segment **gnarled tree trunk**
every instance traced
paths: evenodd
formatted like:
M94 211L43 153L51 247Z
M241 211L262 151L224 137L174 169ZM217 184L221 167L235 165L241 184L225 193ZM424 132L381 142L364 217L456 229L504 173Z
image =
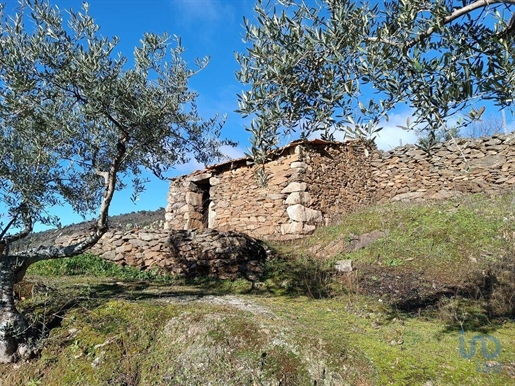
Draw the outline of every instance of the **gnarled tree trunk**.
M14 361L19 357L21 353L26 352L26 345L21 343L26 341L26 335L28 332L28 325L23 315L19 313L15 306L14 293L14 284L21 279L19 272L21 265L19 260L12 257L0 259L0 363L9 363Z
M33 353L33 348L29 346L27 339L31 332L25 318L17 311L14 299L14 285L22 280L28 267L32 264L45 260L76 256L86 251L96 244L108 229L108 211L115 189L119 167L126 152L126 139L122 138L117 145L117 151L109 171L97 173L105 179L105 188L101 203L99 216L94 230L81 241L69 246L42 246L10 254L9 252L11 243L23 239L33 231L31 217L26 215L24 219L25 229L13 236L5 236L7 231L14 222L17 216L0 232L0 363L10 363ZM21 205L18 213L24 214L25 206Z

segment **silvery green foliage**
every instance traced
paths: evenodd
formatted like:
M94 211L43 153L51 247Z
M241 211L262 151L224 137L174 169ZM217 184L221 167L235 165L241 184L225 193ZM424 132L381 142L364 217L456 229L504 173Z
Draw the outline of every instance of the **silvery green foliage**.
M190 154L204 164L220 155L218 150L223 141L218 140L221 124L216 117L204 121L198 115L195 103L197 95L188 88L188 79L207 65L208 58L198 61L196 70L190 69L182 57L183 49L179 39L147 33L142 37L140 46L134 49L133 65L116 50L118 38L103 38L85 3L81 12L63 12L43 0L21 0L17 16L6 15L1 6L0 19L0 127L2 138L0 150L0 202L5 211L4 218L12 219L11 229L30 229L35 222L58 224L59 219L49 214L47 208L67 202L80 214L105 210L110 202L105 200L109 189L123 189L122 178L132 177L135 196L143 190L145 181L141 174L145 168L158 176L175 164L186 162ZM109 186L108 177L113 175L114 186ZM8 227L4 222L4 237Z
M360 8L355 2L341 1L337 7L327 3L311 5L304 2L283 1L273 6L268 1L258 1L255 10L258 22L245 19L245 39L249 46L244 54L235 54L241 68L237 73L238 80L251 87L239 96L239 112L244 116L255 118L249 131L255 137L258 130L260 138L268 138L277 145L282 138L298 133L299 138L308 138L317 135L332 141L339 130L350 137L373 138L380 129L376 126L385 109L381 102L370 101L363 103L359 101L361 80L358 72L361 37L370 33L368 19L374 15L375 8ZM353 117L358 109L364 111L361 117Z
M469 2L449 0L401 0L386 2L339 0L293 1L282 0L277 2L257 1L255 21L245 20L245 37L249 46L246 52L236 56L241 68L237 74L238 80L249 87L239 97L241 114L257 118L254 129L261 131L260 137L275 137L276 141L296 129L300 131L300 137L311 137L315 131L322 131L321 136L330 139L338 129L355 137L373 138L378 130L377 124L395 105L404 104L413 111L414 119L407 129L440 130L456 113L463 117L463 126L480 117L484 109L468 110L477 100L490 99L501 107L511 106L515 89L515 74L513 61L515 28L509 24L515 0L480 0ZM360 101L364 92L374 94L374 101Z
M218 157L220 125L216 117L203 121L198 115L195 104L197 95L188 89L188 79L195 74L181 57L183 49L178 38L173 42L166 36L145 34L135 52L132 66L123 55L115 53L118 40L102 37L85 4L82 12L63 13L45 0L20 0L18 15L7 16L0 5L0 128L2 139L0 150L0 208L4 211L0 239L0 363L12 362L27 352L29 328L23 316L17 311L13 293L13 285L22 279L28 266L41 260L78 255L94 245L108 229L108 212L115 191L124 187L123 181L132 176L135 200L144 187L143 169L148 169L160 178L165 170L178 163L186 162L190 153L201 163ZM79 242L67 246L51 245L15 248L10 245L32 233L34 222L58 224L60 219L47 213L50 206L69 203L76 212L86 214L94 211L98 213L97 221ZM205 59L197 62L199 71L208 63Z
M379 12L373 35L363 37L366 44L362 52L360 71L380 94L387 95L392 102L406 102L414 111L415 120L412 125L430 131L437 131L444 127L449 118L457 115L462 116L462 126L480 118L484 108L468 111L473 104L484 99L492 100L501 107L511 105L514 92L513 75L514 33L506 28L514 10L515 1L494 1L480 0L466 4L461 1L437 0L401 0L385 3L385 8Z

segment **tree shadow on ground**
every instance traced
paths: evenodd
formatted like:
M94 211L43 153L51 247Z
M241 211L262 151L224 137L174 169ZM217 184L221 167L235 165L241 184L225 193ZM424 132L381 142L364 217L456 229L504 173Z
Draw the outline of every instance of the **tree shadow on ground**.
M85 277L69 277L55 278L47 281L43 278L30 278L18 284L15 290L18 308L25 316L29 322L32 335L38 339L46 337L52 329L60 327L68 312L74 309L92 310L112 300L142 301L161 300L184 302L195 301L207 296L222 296L235 292L230 290L221 281L215 280L186 281L182 284L157 283L141 280L121 280L105 278ZM246 286L250 289L251 285L249 281Z
M485 272L471 272L467 280L443 283L437 283L413 272L388 271L384 269L374 275L374 280L361 280L362 291L369 295L381 297L389 307L386 319L392 320L400 315L410 318L426 318L439 320L444 327L443 332L454 332L463 330L480 332L485 334L496 330L509 318L515 316L515 308L508 305L513 303L513 295L508 291L513 285L499 279L495 271ZM502 302L502 307L498 306Z

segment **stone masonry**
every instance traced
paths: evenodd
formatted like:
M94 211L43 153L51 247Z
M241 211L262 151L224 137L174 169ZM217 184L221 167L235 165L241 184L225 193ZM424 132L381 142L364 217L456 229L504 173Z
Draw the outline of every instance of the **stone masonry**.
M263 263L268 255L260 242L244 234L233 232L220 232L215 230L195 231L170 231L150 229L146 230L133 229L131 230L118 230L108 231L90 251L102 258L121 265L126 265L142 269L157 269L178 276L187 277L204 276L223 279L235 279L241 277L251 280L256 280L263 272ZM55 240L55 244L66 246L81 241L85 234L75 234L60 237Z
M497 136L474 139L459 139L442 143L436 145L431 157L412 145L397 148L387 152L374 152L371 162L371 173L377 202L396 201L409 201L429 199L442 199L472 193L487 193L494 194L515 189L515 132L507 136Z
M259 186L255 175L256 167L246 158L223 163L188 175L173 179L171 183L166 211L165 228L174 230L205 229L233 230L243 232L255 237L267 239L293 239L311 233L319 226L333 223L345 214L367 205L390 201L404 201L447 198L476 192L496 193L511 190L515 187L515 133L505 136L499 135L486 138L453 140L438 144L430 156L412 144L384 152L357 140L338 143L316 140L305 142L295 142L271 154L271 161L264 166L269 178L266 187Z
M259 186L255 174L255 167L246 158L218 165L172 180L169 193L165 229L116 229L108 231L90 252L115 263L146 269L156 268L177 275L190 277L200 275L228 279L243 277L255 281L262 273L266 252L260 242L246 235L267 239L293 239L313 232L318 226L335 222L342 216L361 207L379 202L440 199L478 192L493 194L513 190L515 186L515 132L507 136L497 136L475 139L460 139L438 144L430 156L412 144L385 152L371 148L360 142L331 143L319 140L293 143L270 155L272 160L266 164L268 182L266 187ZM66 245L78 242L83 235L76 235L58 237L55 244Z
M346 212L357 205L373 202L366 188L370 181L366 150L359 142L333 143L316 140L307 144L294 143L273 154L265 169L268 176L267 186L260 186L255 175L255 166L247 164L248 159L242 159L215 166L193 174L174 179L171 184L166 211L165 229L178 229L211 228L223 230L237 230L259 238L274 238L289 239L312 233L319 226L329 223L335 214Z

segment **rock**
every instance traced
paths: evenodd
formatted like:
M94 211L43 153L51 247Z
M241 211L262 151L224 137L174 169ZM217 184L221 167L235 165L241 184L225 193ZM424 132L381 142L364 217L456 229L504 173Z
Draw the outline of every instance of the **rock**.
M287 208L287 212L290 219L294 221L307 223L311 224L316 223L322 223L323 219L322 212L318 210L307 208L300 204L296 204L291 206Z
M283 193L302 192L306 191L307 187L307 184L304 182L291 182L280 192Z
M290 164L290 168L294 169L295 168L299 168L303 169L307 168L307 164L303 162L294 162Z
M220 178L215 177L211 177L209 180L209 184L212 186L214 186L218 185L222 182Z
M442 199L446 199L454 197L461 196L462 194L461 192L452 190L441 190L429 196L430 199L440 200Z
M148 243L143 240L142 240L138 238L134 238L136 239L131 239L127 241L132 245L136 247L144 247L148 245Z
M109 251L105 253L101 255L101 257L106 260L110 261L114 261L116 257L116 252L114 251Z
M352 272L353 269L352 264L352 260L347 260L349 259L345 260L342 260L336 261L335 266L335 270L343 273Z
M212 177L212 173L208 172L204 172L206 173L200 173L192 175L189 179L189 181L196 182L208 180Z
M290 223L284 224L281 225L281 234L285 235L288 234L303 234L303 231L304 225L302 222L292 221Z
M470 162L471 166L481 168L489 169L498 168L502 166L506 163L506 159L507 158L502 155L498 154L499 155L494 155L485 157L483 158L475 159Z
M493 138L485 142L484 143L485 146L492 146L499 145L502 141L500 139L496 138Z
M362 249L375 242L387 235L387 232L383 231L376 230L369 233L364 234L351 240L347 248L347 252L351 252L357 250Z
M195 206L202 206L203 198L203 197L202 193L187 192L185 196L185 199L186 203Z
M396 196L391 199L391 201L409 201L423 198L425 194L424 192L417 191L415 192L410 192L396 195Z
M290 205L298 204L305 205L309 205L313 202L312 201L311 195L307 192L291 192L285 201L285 204Z

